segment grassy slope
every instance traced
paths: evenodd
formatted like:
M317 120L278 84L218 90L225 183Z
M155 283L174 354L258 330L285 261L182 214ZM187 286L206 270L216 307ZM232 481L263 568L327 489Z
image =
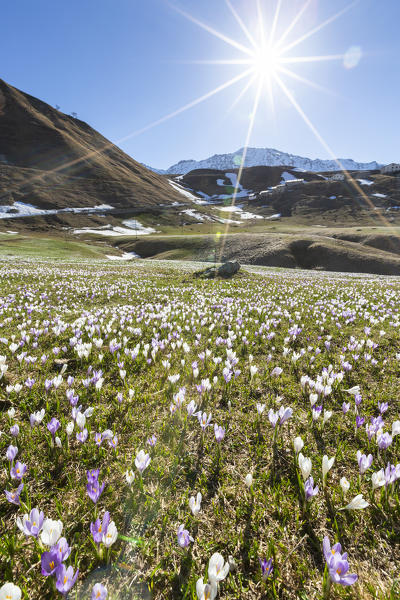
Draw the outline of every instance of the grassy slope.
M106 581L112 598L152 598L160 600L195 597L194 586L198 577L205 575L208 559L214 551L233 556L237 567L221 585L219 597L235 600L319 598L324 565L321 549L322 536L339 539L349 554L350 570L359 574L359 582L352 588L334 588L331 598L395 600L398 596L399 518L398 486L387 501L378 491L370 498L370 472L359 481L355 455L358 448L374 456L373 471L398 460L398 441L381 456L374 442L368 445L364 429L355 430L353 409L343 418L341 403L352 399L342 389L360 383L363 399L360 411L368 420L377 414L377 401L390 403L385 418L389 426L398 416L399 373L395 353L399 343L399 327L391 326L398 311L400 290L397 283L352 280L290 272L266 278L251 277L230 282L204 282L191 279L182 264L181 271L139 262L132 268L43 268L0 273L1 295L16 293L16 305L25 302L26 287L33 292L30 303L46 291L45 313L35 310L34 319L62 318L68 328L57 336L51 327L36 349L29 343L24 347L31 356L51 355L54 346L67 348L59 356L69 359L67 374L75 377L74 387L84 407L94 406L94 415L88 419L89 441L83 445L65 435L65 426L70 419L65 380L58 391L45 395L43 382L59 373L51 357L44 366L18 362L5 345L2 349L9 366L6 383L24 382L29 375L36 379L35 387L18 396L1 391L1 456L10 442L9 421L4 410L13 404L21 431L18 441L20 459L29 465L23 500L43 509L46 515L64 521L64 534L73 548L70 562L81 569L79 597L88 597L94 581ZM37 547L16 531L14 517L18 508L6 503L4 496L0 498L2 575L20 585L32 600L57 597L40 572ZM307 373L314 377L330 364L340 370L340 357L351 336L365 340L364 325L373 326L369 337L379 344L373 353L377 367L360 359L324 403L334 413L326 425L311 423L308 395L301 392L300 376ZM312 459L314 480L321 487L321 455L336 456L326 488L304 509L299 491L291 441L298 434L305 440L304 454ZM179 327L190 349L187 354L171 340L149 365L141 351L135 361L122 354L127 376L122 381L116 356L107 349L111 337L129 337L128 348L151 341L157 332L162 340ZM105 340L102 350L93 349L89 360L78 360L68 341L75 329L67 325L87 311L103 319L96 335ZM89 531L90 522L107 508L123 536L113 547L111 568L94 570L106 561L97 559ZM203 435L195 418L187 419L185 407L171 417L170 404L179 386L186 386L186 402L193 399L227 430L222 444L217 444L211 427ZM216 345L217 337L227 338L229 330L237 337L232 339L241 373L226 387L219 367L212 362L213 355L226 359L226 347ZM142 482L137 477L131 492L123 479L126 468L134 468L134 456L153 432L158 439ZM96 509L85 493L85 469L98 467L106 487ZM275 447L272 443L272 430L267 417L268 408L277 409L281 402L293 408L293 418L281 428ZM100 394L82 386L89 365L103 370L105 379ZM53 415L60 419L63 450L51 449L46 424ZM25 312L14 315L13 303L1 316L14 318L2 328L2 337L17 333L17 323L27 327ZM93 433L108 428L118 435L117 452L106 446L96 449ZM264 587L260 580L258 557L273 557L275 578ZM196 539L189 552L178 549L175 530L183 522ZM372 503L366 510L350 512L338 510L360 491ZM202 512L194 519L188 509L188 497L199 490L203 493ZM203 377L219 377L211 392L200 398L194 385ZM28 414L45 406L45 422L31 432ZM304 328L297 339L285 340L294 321ZM345 475L352 485L344 499L338 482ZM355 319L349 323L338 309L338 302L354 313ZM381 317L391 305L392 317L372 324L379 305ZM252 382L249 376L249 353L259 370ZM250 492L243 483L247 472L253 472L254 484ZM275 365L283 368L282 376L275 380L269 376ZM172 386L167 379L168 373L180 373L180 381ZM191 363L199 362L199 379L193 380ZM207 349L212 353L203 365L197 354ZM295 364L291 359L292 351L307 350ZM261 418L257 416L256 402L267 405ZM4 468L1 473L1 486L10 488ZM262 323L269 323L262 336L254 335ZM89 341L89 330L82 325L84 341ZM116 394L123 392L123 405L118 404ZM241 341L246 329L249 346ZM328 336L332 336L330 350L325 347ZM169 359L169 372L160 362ZM317 346L322 352L311 362ZM266 334L272 331L276 336L268 341ZM107 324L111 335L105 339ZM352 361L349 349L344 356ZM129 400L128 389L135 391Z

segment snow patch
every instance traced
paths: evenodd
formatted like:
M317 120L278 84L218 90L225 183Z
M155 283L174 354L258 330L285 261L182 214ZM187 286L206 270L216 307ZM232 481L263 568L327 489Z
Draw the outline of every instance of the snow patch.
M385 194L379 193L375 193L371 195L379 198L385 198L388 196Z
M357 179L357 180L361 185L365 185L369 186L374 184L374 181L369 180L365 179Z
M115 256L117 255L106 255L106 257L110 260L121 260L123 261L132 260L136 258L140 258L140 256L134 252L127 252L129 253L124 253L121 255Z

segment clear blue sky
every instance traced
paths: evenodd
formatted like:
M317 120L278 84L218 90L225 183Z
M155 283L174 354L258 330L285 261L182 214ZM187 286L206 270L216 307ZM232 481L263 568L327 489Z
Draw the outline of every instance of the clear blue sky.
M245 58L244 54L189 21L163 0L13 0L2 5L2 33L0 37L1 79L69 113L73 111L108 138L116 142L201 96L243 71L244 65L188 64L188 61ZM342 55L352 46L360 47L363 55L357 66L345 69L342 60L289 65L292 71L332 91L323 93L285 75L282 80L336 156L364 161L375 160L382 162L400 161L400 34L400 0L360 0L351 10L291 50L288 56ZM245 84L239 83L168 121L120 143L121 147L135 159L163 169L183 158L201 159L215 153L233 152L244 145L256 89L256 82L234 107L230 108ZM264 87L249 145L277 149L310 157L329 158L329 153L304 122L278 85L274 84L272 90L275 107L274 116ZM183 10L244 45L249 42L224 0L170 0ZM309 7L285 41L295 40L349 4L349 0L310 0ZM253 35L257 28L256 0L230 0ZM278 38L304 4L306 0L283 0L276 30ZM260 0L268 29L271 25L277 0Z

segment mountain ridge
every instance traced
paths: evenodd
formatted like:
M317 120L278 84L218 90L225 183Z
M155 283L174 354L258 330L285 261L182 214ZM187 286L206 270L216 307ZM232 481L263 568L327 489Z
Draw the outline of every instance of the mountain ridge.
M244 162L244 167L265 166L289 166L307 171L318 172L337 171L342 169L335 160L313 159L279 151L273 148L263 148L249 147L246 154L246 158ZM241 163L244 148L240 148L238 151L226 154L216 154L203 160L197 161L192 159L182 160L165 170L157 169L144 165L148 168L159 174L177 174L184 175L193 170L202 169L216 169L220 170L237 169ZM349 158L339 158L338 161L345 170L366 171L378 170L382 165L374 161L368 163L355 161Z

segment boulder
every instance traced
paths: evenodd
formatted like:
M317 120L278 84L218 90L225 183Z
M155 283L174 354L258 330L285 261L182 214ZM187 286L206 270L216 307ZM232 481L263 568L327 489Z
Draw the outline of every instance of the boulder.
M237 261L229 261L225 263L218 267L217 272L217 273L220 277L229 278L236 274L240 269L241 267L240 263Z

